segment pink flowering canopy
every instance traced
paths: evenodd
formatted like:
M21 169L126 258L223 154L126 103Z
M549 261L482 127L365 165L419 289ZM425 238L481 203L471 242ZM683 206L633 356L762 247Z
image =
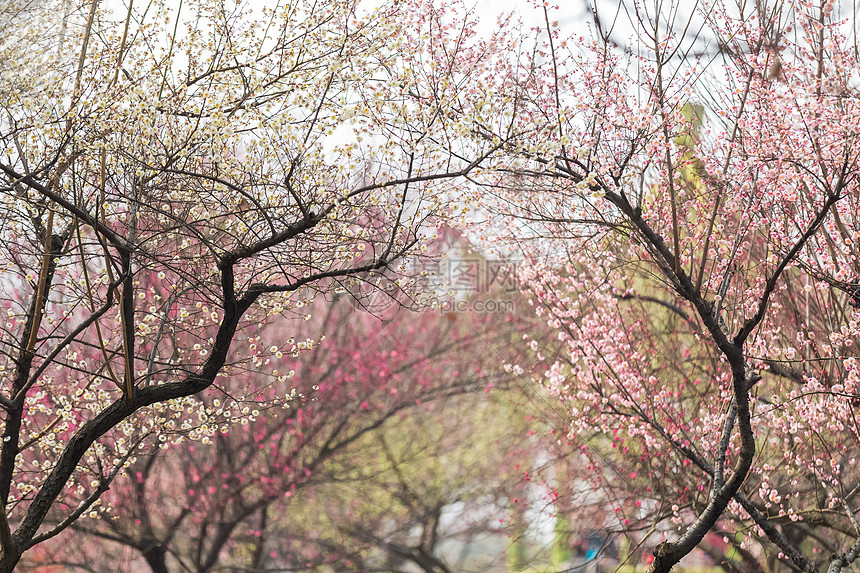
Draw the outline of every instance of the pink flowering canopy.
M690 7L677 2L658 12L639 4L610 9L597 2L590 36L566 36L553 7L544 7L546 25L534 65L510 69L511 89L525 95L514 122L528 140L512 147L509 167L491 188L489 208L513 218L495 231L527 256L518 274L539 314L558 335L551 341L528 340L535 357L533 376L553 393L570 417L569 438L584 459L573 487L592 490L591 505L609 510L611 519L594 525L624 536L653 571L667 571L697 546L723 563L731 546L738 570L753 570L778 560L805 571L844 569L860 552L857 406L860 401L858 350L860 331L860 145L860 61L849 7L841 14L835 2L703 3Z
M306 571L333 565L343 570L363 571L386 555L401 556L418 563L443 545L445 536L471 535L473 531L493 530L506 511L486 500L488 494L503 499L520 479L521 470L499 468L508 450L531 440L519 419L499 418L498 413L509 411L508 378L493 347L520 349L509 344L518 323L500 314L460 313L452 317L438 312L395 312L384 322L356 308L349 297L340 297L332 303L315 303L316 315L308 321L274 323L262 330L262 340L300 340L313 347L294 357L274 345L253 351L265 368L234 374L197 396L211 416L197 415L197 427L184 431L177 428L165 449L152 444L139 449L136 461L62 539L39 546L57 562L78 564L80 568L118 567L112 553L122 550L127 568L145 563L155 573L183 566L199 572L224 567L259 569L304 565ZM441 524L439 515L467 502L474 511L451 524ZM218 425L214 433L199 435L230 410L245 413ZM438 534L415 536L416 523ZM21 563L26 567L39 561L25 554ZM281 370L291 375L286 383L276 380ZM319 331L326 331L325 341L311 342Z

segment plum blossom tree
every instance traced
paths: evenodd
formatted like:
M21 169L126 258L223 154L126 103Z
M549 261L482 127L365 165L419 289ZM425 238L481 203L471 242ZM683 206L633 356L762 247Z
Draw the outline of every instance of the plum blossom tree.
M539 362L535 372L570 414L569 439L583 454L576 489L590 483L591 505L615 512L613 532L627 536L632 558L650 562L649 571L667 572L698 546L717 558L727 570L768 570L779 565L794 570L839 572L860 555L857 404L858 394L860 188L858 184L858 45L850 4L791 1L775 3L620 4L607 11L598 2L590 36L564 37L551 8L544 8L546 29L537 61L511 74L522 97L517 121L536 130L532 143L510 147L514 159L495 188L493 206L518 219L509 235L532 259L520 272L539 313L558 334L554 342L529 341Z
M73 524L83 544L93 537L118 543L143 557L154 573L180 568L203 572L230 564L255 570L276 564L356 562L355 549L342 548L324 535L313 536L312 524L338 488L355 481L369 496L371 480L381 481L383 457L375 444L405 431L403 419L430 408L424 419L447 433L446 449L454 442L453 424L437 420L443 411L459 411L454 406L465 394L477 397L468 403L486 401L486 389L505 387L507 377L493 353L483 352L483 360L466 359L509 330L492 335L485 326L495 317L460 316L454 322L432 311L416 317L402 314L385 323L366 313L357 312L343 296L323 312L325 318L304 323L299 331L289 324L275 323L262 333L271 339L303 338L314 349L294 358L273 346L260 351L278 369L275 374L248 371L195 396L211 411L227 408L247 410L249 415L210 439L186 440L163 450L156 447L142 453L128 471L128 479L120 480L97 502L113 509ZM115 560L105 560L108 551L88 551L90 567L116 568ZM60 559L66 566L87 564L76 551ZM424 444L421 434L432 435L432 431L409 431L409 443ZM277 371L292 373L290 386L277 382ZM398 456L392 480L409 465ZM341 507L366 506L357 494ZM295 391L293 401L284 408L278 398ZM380 521L393 516L373 506L363 511L378 512ZM454 499L459 495L452 482L443 487ZM311 341L323 331L327 339L317 345ZM368 535L370 517L359 528ZM462 470L477 481L473 468ZM447 464L448 471L459 471L455 464Z
M485 66L496 45L475 40L472 15L455 3L438 8L424 2L382 2L368 8L353 0L291 1L272 7L226 2L77 3L47 0L3 6L0 177L3 273L0 294L6 317L0 342L0 410L3 414L0 453L0 571L11 571L26 550L54 536L91 511L117 475L133 464L140 447L164 446L184 429L203 440L246 414L238 401L218 407L195 397L221 379L267 366L254 350L284 341L257 341L259 329L268 322L309 317L308 306L317 293L346 292L357 280L376 284L380 273L396 274L406 253L420 254L443 211L443 201L456 196L458 183L504 144L470 137L474 123L493 119L492 77ZM289 404L288 372L274 376L283 395L272 404ZM408 291L412 279L401 272L390 284ZM252 341L236 350L234 339Z
M386 323L353 308L343 296L323 310L323 319L299 323L300 330L283 331L284 323L272 324L262 334L267 338L304 338L314 349L294 358L272 346L259 354L293 375L290 388L276 382L276 375L250 371L195 396L217 415L218 408L248 409L248 416L210 439L184 440L162 450L156 447L138 454L138 459L98 502L111 510L96 511L75 523L63 543L49 545L54 564L96 571L117 570L116 547L122 547L129 561L141 556L155 573L179 569L203 572L230 566L251 570L284 567L367 570L367 561L410 561L427 571L449 571L437 548L451 528L440 523L441 512L453 504L487 505L486 496L502 501L493 508L499 515L521 471L498 472L499 461L506 450L529 439L522 424L492 422L504 409L510 377L489 347L510 346L516 323L506 316L461 313L452 317L430 311L415 316L401 312ZM477 522L467 517L457 521L460 536L493 529L485 508ZM295 389L295 398L286 409L278 404L278 396ZM323 331L327 339L317 344L307 341ZM412 534L419 523L425 533L416 540ZM83 545L91 548L85 552L67 549ZM500 476L487 480L487 471Z

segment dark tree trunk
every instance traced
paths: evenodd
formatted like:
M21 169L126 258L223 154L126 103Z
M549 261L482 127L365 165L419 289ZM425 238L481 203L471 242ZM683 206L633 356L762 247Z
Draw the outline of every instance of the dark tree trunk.
M142 554L153 573L169 573L166 563L166 552L163 546L158 542L154 540L151 544L141 549Z
M6 552L0 560L0 573L12 573L15 569L15 568L21 557L20 553L13 551L9 552L8 548Z

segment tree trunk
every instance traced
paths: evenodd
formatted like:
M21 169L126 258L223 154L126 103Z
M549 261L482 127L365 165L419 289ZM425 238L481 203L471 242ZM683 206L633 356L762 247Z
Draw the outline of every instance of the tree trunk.
M21 557L21 553L14 551L10 551L4 547L6 549L3 553L2 558L0 558L0 573L12 573L14 570Z
M153 540L151 544L140 550L142 554L153 573L169 573L166 564L166 552L163 546L158 541Z

